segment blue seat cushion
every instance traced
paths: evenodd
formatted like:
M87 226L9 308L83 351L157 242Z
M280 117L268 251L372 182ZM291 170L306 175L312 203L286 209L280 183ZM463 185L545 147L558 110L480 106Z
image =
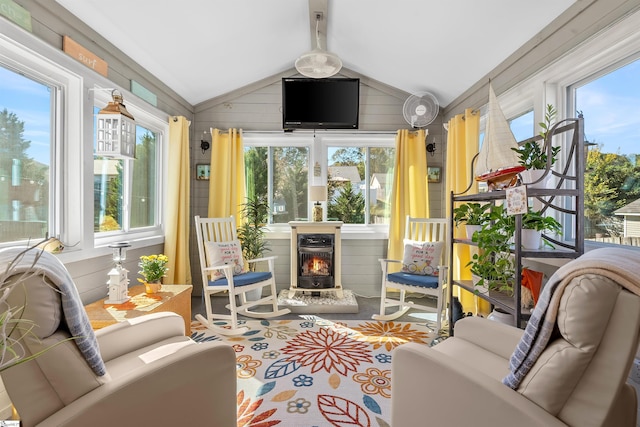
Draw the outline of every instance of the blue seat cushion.
M438 287L438 277L429 275L420 275L403 272L395 272L387 275L387 281L400 284L434 289Z
M242 274L233 276L234 287L244 286L253 284L270 279L272 276L272 272L247 272ZM228 282L225 276L222 278L208 282L209 286L224 287L228 287Z

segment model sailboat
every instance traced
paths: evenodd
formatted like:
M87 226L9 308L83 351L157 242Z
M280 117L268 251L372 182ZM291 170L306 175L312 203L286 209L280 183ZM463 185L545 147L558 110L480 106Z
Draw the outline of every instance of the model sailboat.
M489 100L487 109L485 134L483 143L478 156L475 170L477 171L475 180L488 182L489 190L499 190L514 185L517 181L517 174L525 170L524 166L519 165L517 154L511 149L519 147L516 140L498 102L491 84L489 84Z

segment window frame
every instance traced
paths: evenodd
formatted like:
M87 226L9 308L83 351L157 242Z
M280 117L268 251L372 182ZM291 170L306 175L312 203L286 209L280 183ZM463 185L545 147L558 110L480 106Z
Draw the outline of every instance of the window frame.
M500 104L506 117L510 120L524 113L533 107L535 124L543 122L546 105L553 104L557 110L556 121L571 117L576 117L575 104L575 87L602 76L613 70L640 58L640 32L636 31L640 24L640 12L636 12L612 26L601 31L549 66L539 71L524 81L509 89L499 97ZM609 246L613 244L585 241L585 250ZM566 161L566 149L560 152L559 165ZM556 218L562 223L565 230L571 227L564 218ZM630 248L634 247L623 245L615 245Z
M366 148L381 147L389 147L395 149L396 132L368 132L350 133L326 131L319 132L307 131L299 131L289 134L266 132L243 132L243 144L247 147L255 146L268 147L281 146L285 147L294 146L305 146L309 147L308 185L326 185L327 181L328 151L328 146L345 147L362 147ZM344 224L342 230L349 238L378 239L388 239L388 224ZM269 224L267 232L270 238L289 238L290 228L288 224ZM312 172L317 161L321 168L321 176L316 178ZM312 212L313 201L308 200L308 212ZM369 221L369 212L365 212L366 220ZM369 165L365 163L365 170L369 171ZM367 210L368 204L364 204Z
M164 210L162 209L166 195L166 179L165 166L167 159L168 122L157 115L152 113L138 101L133 98L130 102L126 97L124 101L127 109L135 119L136 127L140 126L156 133L156 167L157 175L156 180L155 225L130 229L130 208L123 208L125 218L122 225L122 230L102 232L94 232L94 240L96 248L124 240L141 240L153 237L163 236L164 224ZM132 172L135 160L131 159L125 159L123 192L128 201L129 207L131 202ZM94 106L99 110L112 100L111 92L113 88L104 88L95 86L94 91L94 97L92 111ZM136 139L140 136L136 132ZM93 176L91 182L93 183Z
M138 247L164 243L164 205L161 201L166 200L166 179L168 144L169 115L156 108L42 40L5 20L0 19L0 62L11 69L16 70L58 88L58 93L55 99L56 116L52 120L52 149L50 171L52 190L50 201L49 234L58 238L68 246L57 257L64 263L111 255L110 243L126 240ZM158 194L158 227L140 232L122 233L101 239L94 239L93 198L93 169L94 109L95 88L115 88L123 94L128 109L140 123L153 123L164 132L160 143L161 162L158 166L158 178L161 182ZM0 243L3 248L19 242Z

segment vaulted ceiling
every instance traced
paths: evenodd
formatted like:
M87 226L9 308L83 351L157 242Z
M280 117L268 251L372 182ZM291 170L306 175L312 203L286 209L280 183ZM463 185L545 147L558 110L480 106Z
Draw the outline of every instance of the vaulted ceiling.
M339 56L344 68L409 93L428 91L436 96L441 106L446 106L531 39L573 4L575 0L457 0L192 0L181 2L170 0L55 0L193 105L212 99L258 81L293 69L296 58L315 47L315 20L311 19L317 9L324 9L326 20L326 34L322 33L323 47Z

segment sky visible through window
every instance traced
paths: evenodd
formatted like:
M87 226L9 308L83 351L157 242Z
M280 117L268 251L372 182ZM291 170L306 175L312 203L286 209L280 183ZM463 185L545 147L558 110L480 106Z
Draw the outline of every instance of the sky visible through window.
M24 121L24 129L23 138L31 142L29 149L27 150L28 156L39 162L50 166L51 127L50 98L50 90L47 86L0 66L0 111L7 109L9 113L14 113L20 121Z

